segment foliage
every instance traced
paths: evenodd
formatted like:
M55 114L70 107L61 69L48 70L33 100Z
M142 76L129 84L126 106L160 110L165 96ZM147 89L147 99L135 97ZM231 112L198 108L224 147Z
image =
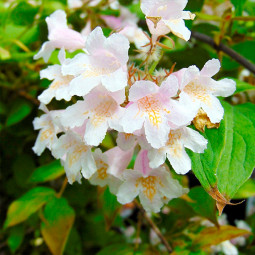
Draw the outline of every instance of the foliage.
M89 18L95 27L101 25L106 36L112 33L100 14L118 16L120 12L103 0L94 6L88 7L87 3L78 8L68 8L68 1L60 0L26 1L0 1L0 168L1 192L0 205L0 221L2 228L0 232L0 253L25 254L96 254L100 255L109 254L169 254L153 229L152 225L135 201L126 205L119 204L108 188L103 188L90 185L88 181L83 179L81 184L76 183L69 185L64 175L65 171L59 160L54 160L47 149L39 158L32 151L38 132L33 130L32 120L41 114L38 110L39 102L37 98L49 84L48 80L40 79L39 71L47 67L42 59L35 61L33 57L47 39L48 33L45 18L58 9L66 10L69 24L77 31L81 31ZM254 202L255 187L254 180L251 176L254 168L255 99L254 94L255 77L244 69L242 65L222 52L217 52L207 44L193 38L188 43L170 34L170 38L161 39L162 44L170 47L162 47L162 57L150 65L150 73L154 72L155 68L172 68L176 62L175 71L195 64L201 69L205 62L212 58L219 58L222 63L221 71L217 75L217 80L227 77L237 82L237 90L233 96L221 100L225 113L219 128L210 129L206 127L203 135L208 141L207 149L202 155L187 150L192 160L192 174L182 176L178 175L171 169L172 176L190 190L188 194L170 201L165 205L161 213L150 215L160 232L171 246L175 255L222 254L224 242L231 240L238 248L241 254L250 254L255 251L254 238L255 231ZM197 18L193 21L186 21L187 28L211 36L217 44L221 42L234 50L251 62L255 63L254 47L255 41L254 23L255 7L254 2L249 0L241 1L231 0L233 8L224 5L224 1L190 0L186 9L196 14ZM237 224L233 227L217 215L216 204L221 213L225 205L232 211L228 214L228 218L242 207L241 205L231 206L241 200L230 201L232 199L248 199L246 203L246 214L242 219L248 223L250 229L244 229ZM140 18L139 26L148 32L145 22L145 18L137 1L123 0L119 3ZM99 147L105 152L116 145L116 133L110 132ZM50 105L50 109L61 109L66 106L66 102L53 100ZM135 45L131 44L129 53L138 67L142 61L136 58ZM55 51L49 59L49 64L58 64L58 57ZM133 168L136 157L135 153L129 167ZM73 57L76 53L67 53L67 57ZM245 240L241 246L239 241ZM202 186L196 181L195 176Z

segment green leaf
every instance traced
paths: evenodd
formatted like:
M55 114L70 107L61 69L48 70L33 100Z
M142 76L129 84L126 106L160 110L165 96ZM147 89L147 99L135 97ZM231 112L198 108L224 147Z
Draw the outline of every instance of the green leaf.
M59 160L58 160L51 162L52 163L40 167L35 170L31 176L29 181L32 182L36 183L41 182L45 182L56 179L57 178L63 175L65 172L64 168L61 165Z
M224 120L222 121L219 130L213 129L205 131L205 136L208 140L207 150L202 154L198 154L189 152L192 160L192 167L193 171L205 189L217 202L218 209L221 212L226 204L228 204L230 200L241 186L250 176L254 168L255 149L254 151L255 137L254 138L255 129L255 105L249 103L232 107L229 103L222 102L225 111Z
M25 232L24 230L24 226L22 225L18 225L11 228L9 236L7 240L8 245L12 253L16 253L14 252L18 249L22 242L24 237Z
M18 100L20 101L15 102L10 110L8 117L6 121L6 126L11 126L21 121L27 116L31 113L32 109L32 108L31 104L23 100Z
M243 199L255 196L255 180L251 179L250 179L242 185L234 196L233 198L236 199Z
M34 7L30 4L25 1L22 1L17 4L17 6L12 10L11 15L11 20L17 25L30 25L33 23L35 15L36 15L39 9L39 7Z
M34 213L38 210L46 203L51 199L54 197L55 191L49 188L45 187L37 187L32 189L22 196L22 197L15 201L9 206L7 214L7 218L4 224L4 228L8 227L13 226L17 224L26 220L30 215Z
M134 248L131 246L124 244L117 244L106 247L99 252L95 255L110 255L108 254L115 255L134 255Z
M235 9L236 16L242 16L244 6L246 2L246 0L231 0L231 3L234 5Z
M42 222L41 227L41 232L44 239L52 254L55 255L59 255L63 254L64 249L71 229L73 225L75 217L75 213L73 209L69 206L66 199L62 198L54 198L46 205L43 214Z
M252 85L243 81L241 81L237 79L232 78L230 78L236 82L236 90L234 94L236 94L247 91L255 90L255 86Z
M252 234L248 231L243 229L239 229L233 226L229 226L228 225L224 226L220 226L220 228L216 227L212 227L206 228L199 233L199 235L197 235L193 241L193 246L200 249L206 249L214 245L220 244L221 242L245 235L249 235Z
M188 203L197 214L203 217L208 219L213 223L216 225L218 225L218 223L216 213L216 209L215 202L202 187L194 187L196 188L192 188L188 194L189 197L191 198L192 202L188 202Z
M201 11L202 8L204 3L204 0L191 0L193 1L188 1L188 3L186 7L185 6L185 10L191 11L192 12L196 12L194 11L198 12Z

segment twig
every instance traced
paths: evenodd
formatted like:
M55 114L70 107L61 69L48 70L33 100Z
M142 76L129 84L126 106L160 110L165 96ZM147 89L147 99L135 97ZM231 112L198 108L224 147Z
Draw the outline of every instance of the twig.
M193 30L191 36L196 39L208 44L218 51L221 51L228 55L237 62L246 68L250 71L255 74L255 65L253 64L245 58L235 51L227 46L221 43L220 44L216 44L216 42L210 37L204 34L194 31Z
M162 243L166 248L170 255L171 252L172 253L173 250L172 249L168 242L163 235L159 229L149 216L147 214L143 208L138 202L138 201L135 200L135 202L137 206L141 212L145 219L149 224L154 231L160 239Z
M63 182L59 192L57 193L57 197L60 198L65 190L66 187L68 182L67 178L65 177L64 181Z

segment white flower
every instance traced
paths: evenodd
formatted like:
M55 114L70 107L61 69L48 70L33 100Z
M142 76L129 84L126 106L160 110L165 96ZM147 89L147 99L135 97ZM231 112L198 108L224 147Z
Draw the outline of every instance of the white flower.
M213 76L219 71L220 67L220 62L216 59L212 59L207 62L201 71L195 66L191 66L187 68L182 69L175 74L179 80L179 84L181 92L179 96L181 102L185 102L190 101L190 107L197 113L200 107L205 111L209 118L212 123L218 123L223 119L224 110L220 102L215 96L220 96L225 97L230 96L235 91L236 87L234 81L230 79L224 79L217 81L211 78Z
M189 112L185 107L175 100L170 99L177 94L178 86L178 82L175 76L171 75L159 87L154 83L150 81L144 81L144 80L135 82L130 89L129 94L129 98L130 104L125 108L126 110L120 122L125 133L133 133L138 130L144 128L147 141L151 144L151 146L157 149L165 145L167 141L169 132L171 128L176 128L188 124L191 120Z
M156 39L158 36L167 34L171 32L177 36L187 41L190 39L191 32L185 27L184 20L189 19L194 19L195 15L190 13L189 11L183 11L183 10L187 4L188 0L141 0L141 8L146 17L147 24L152 35L154 35Z
M47 148L51 149L52 145L56 142L57 138L57 134L62 131L58 118L61 115L62 111L48 111L48 109L42 104L41 104L39 109L43 110L46 113L41 116L36 118L35 118L33 122L34 127L35 131L40 129L37 139L33 148L32 147L33 150L37 155L41 155L43 151Z
M48 37L49 41L45 42L40 50L34 57L34 59L38 59L42 57L43 57L44 61L47 62L52 53L56 48L60 49L63 48L70 51L74 51L75 50L84 48L85 44L85 41L82 35L76 31L73 30L69 28L68 29L66 15L64 11L60 10L58 10L51 14L48 18L47 16L46 20L48 27L49 33Z
M70 62L63 66L62 71L64 75L73 75L78 76L70 82L70 91L71 95L84 96L88 94L91 90L101 84L109 91L115 92L126 87L127 83L127 67L129 43L127 39L123 35L113 34L109 37L105 39L101 28L98 27L92 31L88 37L86 43L86 50L88 54L81 53L75 56Z
M41 79L46 78L49 80L53 80L48 89L44 90L43 92L38 98L42 103L47 104L55 97L58 100L65 99L66 101L70 101L71 97L70 93L69 92L69 85L70 81L75 77L70 75L63 76L61 70L61 65L54 65L50 66L46 69L41 71L40 74ZM65 57L65 53L64 49L61 49L58 56L61 64L62 64L66 61Z
M150 167L154 168L158 167L165 162L166 158L167 157L173 168L178 174L186 174L191 168L191 161L185 150L185 147L188 148L197 153L203 153L207 146L207 140L201 135L196 131L192 129L187 127L182 128L177 130L171 130L168 136L168 140L165 146L157 150L153 149L149 150L148 157L150 161Z
M97 171L93 174L89 180L91 184L95 185L99 185L101 187L108 185L112 194L116 194L119 187L122 182L121 180L122 172L126 169L128 165L131 160L133 153L133 149L126 151L122 151L119 147L115 147L103 153L102 153L100 149L96 149L94 153L93 153L95 161L96 161Z
M107 25L111 28L117 30L119 30L119 34L121 34L127 37L129 41L135 44L138 49L140 49L145 45L149 43L149 39L147 37L144 33L142 29L137 26L138 18L133 14L126 8L122 7L121 9L120 7L120 17L101 15L103 16L101 16Z
M99 86L93 90L86 96L85 96L83 101L79 101L75 104L67 108L64 112L61 117L61 123L66 127L72 128L82 126L87 119L86 129L84 137L85 141L88 145L97 146L102 142L107 132L108 128L117 129L118 131L120 117L124 114L124 109L118 105L123 102L125 97L125 91L123 90L113 93L108 92L107 90Z
M91 177L97 170L96 166L91 150L91 146L86 145L81 136L76 133L72 131L68 131L63 135L62 135L54 145L52 149L53 154L56 158L60 158L66 172L67 177L70 184L76 181L80 182L83 174L83 177L87 179Z
M135 197L139 195L140 200L142 205L146 211L151 212L159 212L161 207L171 199L176 198L182 195L188 191L179 184L177 180L173 180L168 170L163 166L159 168L155 169L150 168L146 150L141 150L136 159L134 170L128 169L123 172L123 177L124 183L120 186L117 194L117 198L120 203L123 204L129 203L133 201Z

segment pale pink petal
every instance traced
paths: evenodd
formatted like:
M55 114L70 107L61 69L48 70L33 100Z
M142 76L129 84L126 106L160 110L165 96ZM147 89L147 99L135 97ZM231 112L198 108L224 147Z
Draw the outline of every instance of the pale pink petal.
M64 127L67 127L72 128L82 126L84 122L89 116L89 106L86 101L78 101L78 102L71 106L70 106L65 110L64 111L60 119L61 123Z
M190 68L185 69L185 72L183 74L182 83L181 81L180 88L181 90L187 85L194 80L199 77L200 73L199 69L195 66L194 65L192 66L188 67Z
M68 27L67 24L66 13L62 10L57 10L48 17L46 18L46 22L48 26L49 34L56 29L60 28L65 29L69 28Z
M212 59L208 61L207 61L200 73L203 76L211 77L215 75L215 74L219 72L221 65L219 60L217 59Z
M139 193L139 190L137 186L136 185L136 180L128 180L121 184L118 191L116 195L117 197L118 202L122 204L126 204L132 202ZM133 171L131 170L126 170L129 171Z
M62 66L62 74L65 75L73 75L75 76L81 74L85 71L89 69L90 69L90 65L89 56L83 53L79 53L72 59L67 63L64 63Z
M128 166L132 158L133 153L133 149L126 151L122 151L119 147L115 147L105 152L106 155L108 159L109 168L108 169L108 173L118 178L121 178L122 173Z
M152 149L148 151L149 165L152 168L157 168L165 162L166 158L166 151L163 149L162 149L154 150L156 149Z
M203 153L207 146L208 141L201 135L196 131L192 129L187 127L186 129L185 127L184 145L187 149L188 148L193 151L197 153Z
M212 123L218 123L223 119L224 111L224 110L220 102L215 96L209 95L208 98L207 102L202 102L201 105L203 109L206 113Z
M144 122L145 116L142 115L142 113L140 113L138 108L136 104L134 103L132 104L126 108L126 111L122 118L121 117L120 123L125 133L132 133L137 130L140 130L142 127Z
M148 199L142 191L140 191L139 196L140 201L143 207L146 211L147 212L151 212L158 213L163 205L164 204L160 195L158 192L155 194L152 200Z
M167 152L167 157L173 168L177 174L186 174L190 169L191 171L191 161L188 155L183 147L181 149L177 148L176 150L172 150Z
M110 36L107 39L104 46L106 47L104 48L113 54L113 55L117 57L119 62L122 65L120 66L126 65L129 58L128 53L129 47L130 47L128 39L124 36L120 34L115 33ZM121 44L121 48L120 46Z
M136 101L151 94L156 93L159 91L159 87L154 83L150 81L146 81L142 80L143 81L138 81L133 84L129 91L129 101Z
M178 80L172 73L165 81L163 81L159 89L159 93L163 95L165 97L172 97L176 96L179 87Z
M104 48L104 46L106 39L104 35L101 27L96 27L89 35L86 42L86 48L89 53L93 55L93 54L98 52L98 49L100 49Z
M227 97L231 95L235 92L236 88L236 82L232 80L226 78L219 81L214 81L214 80L210 83L210 87L214 96L218 96Z
M101 78L100 76L90 77L85 77L82 75L80 75L72 80L70 83L69 88L69 92L71 96L75 96L73 95L79 96L83 96L87 95L90 91L100 84Z
M91 150L88 150L82 158L81 163L82 168L81 172L84 178L89 179L97 170L96 164L95 161L91 152Z
M135 146L136 142L136 136L132 134L127 134L119 132L118 134L117 141L116 139L117 144L122 150L126 151L130 149Z
M102 78L102 85L108 90L112 92L117 92L115 91L121 90L127 86L127 73L122 70L122 68L119 68L119 69L114 72L113 72L109 75L104 75Z
M60 76L61 76L61 66L59 65L53 65L49 66L45 69L41 71L40 72L40 77L41 79L45 78L49 80L53 80Z
M55 48L53 43L48 41L46 42L44 42L41 48L37 54L32 57L36 60L42 58L43 58L45 62L49 62L48 61L51 55Z
M181 19L176 19L178 20L165 20L164 22L166 26L170 29L172 33L184 40L187 41L190 39L191 33L189 29L185 26L185 22Z
M168 139L168 135L170 130L170 128L166 119L162 116L161 115L160 122L157 123L157 125L154 124L146 117L144 125L146 138L152 147L158 149L165 145Z
M143 177L145 177L149 176L150 172L151 172L151 168L149 166L148 151L146 150L141 150L138 154L135 162L134 169L134 170L139 172L141 173Z
M93 146L98 146L103 140L104 139L108 129L108 125L106 120L98 125L93 125L91 121L89 120L86 127L86 132L84 138L87 144Z

